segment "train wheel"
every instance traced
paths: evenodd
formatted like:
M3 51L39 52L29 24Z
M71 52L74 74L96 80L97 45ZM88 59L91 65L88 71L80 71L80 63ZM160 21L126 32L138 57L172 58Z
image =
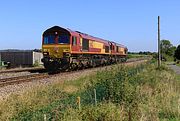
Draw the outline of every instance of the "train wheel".
M48 72L52 72L53 73L58 71L59 69L59 63L55 61L54 61L50 63L45 63L44 66Z
M69 68L71 69L69 70L77 70L78 69L78 65L75 63L71 63Z

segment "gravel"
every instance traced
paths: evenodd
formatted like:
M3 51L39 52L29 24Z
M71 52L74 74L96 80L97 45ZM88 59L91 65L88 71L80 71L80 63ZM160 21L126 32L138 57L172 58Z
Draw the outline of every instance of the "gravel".
M25 72L12 73L14 72L10 73L1 73L0 75L0 79L8 78L21 76L30 75L34 74L35 73Z

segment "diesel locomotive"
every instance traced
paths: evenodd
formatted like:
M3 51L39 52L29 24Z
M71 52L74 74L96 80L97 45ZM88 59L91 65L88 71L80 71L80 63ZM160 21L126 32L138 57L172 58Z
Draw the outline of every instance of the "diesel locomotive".
M126 61L127 54L128 48L123 45L116 43L112 41L106 40L89 35L78 31L74 31L57 26L55 26L50 28L45 31L44 32L42 36L42 47L43 57L42 62L44 63L44 67L49 71L63 70L72 69L72 70L80 68L89 67L93 67L102 65L106 65L124 61Z

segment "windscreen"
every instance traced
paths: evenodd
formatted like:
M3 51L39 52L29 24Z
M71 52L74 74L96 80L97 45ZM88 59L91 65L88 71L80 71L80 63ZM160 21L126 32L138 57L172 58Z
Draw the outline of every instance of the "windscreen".
M70 43L70 39L69 35L59 35L58 39L58 43L63 44L69 44Z
M49 36L44 36L44 42L43 40L44 44L54 44L55 43L54 39L55 41L55 36L53 35L47 35Z
M69 44L70 43L70 39L69 35L48 35L44 36L44 38L43 43L46 44Z

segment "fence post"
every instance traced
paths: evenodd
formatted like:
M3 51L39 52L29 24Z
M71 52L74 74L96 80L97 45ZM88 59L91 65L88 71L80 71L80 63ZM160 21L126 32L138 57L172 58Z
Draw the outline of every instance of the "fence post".
M79 96L77 98L77 103L80 111L81 107L81 101L80 103L81 100Z
M94 94L95 106L97 106L97 100L96 93L96 89L94 89Z
M44 116L44 121L47 121L47 118L45 113Z

